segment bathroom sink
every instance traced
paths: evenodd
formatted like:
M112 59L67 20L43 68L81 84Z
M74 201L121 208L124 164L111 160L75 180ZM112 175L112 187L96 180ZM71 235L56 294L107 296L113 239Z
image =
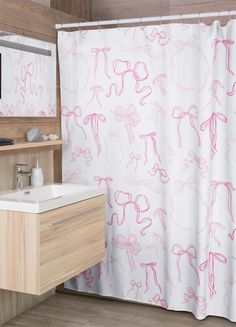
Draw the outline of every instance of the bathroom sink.
M35 188L27 188L20 191L15 190L5 191L0 193L0 210L14 211L23 212L40 213L61 207L68 205L104 194L105 194L105 189L101 187L86 185L64 183L62 184L50 184Z

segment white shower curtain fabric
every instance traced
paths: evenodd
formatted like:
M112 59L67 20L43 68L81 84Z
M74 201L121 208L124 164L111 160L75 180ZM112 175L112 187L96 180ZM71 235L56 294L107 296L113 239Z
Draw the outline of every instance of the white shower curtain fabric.
M236 21L231 21L224 27L217 20L210 26L202 24L175 24L68 32L60 31L58 37L61 86L62 126L63 137L68 143L63 148L63 182L90 184L106 187L106 255L101 263L66 282L65 286L70 289L160 306L170 310L191 311L198 320L210 315L221 316L236 322L236 154Z

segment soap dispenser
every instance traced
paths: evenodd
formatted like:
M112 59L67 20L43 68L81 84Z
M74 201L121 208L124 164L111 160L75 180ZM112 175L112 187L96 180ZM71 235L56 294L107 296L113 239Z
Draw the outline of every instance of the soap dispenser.
M44 178L42 168L39 167L39 158L36 158L36 164L34 168L32 169L31 184L34 187L38 187L43 185L44 183Z

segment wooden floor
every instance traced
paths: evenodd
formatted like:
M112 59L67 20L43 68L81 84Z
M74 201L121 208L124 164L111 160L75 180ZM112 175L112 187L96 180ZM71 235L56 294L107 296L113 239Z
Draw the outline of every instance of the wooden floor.
M224 319L213 317L209 317L202 321L198 321L189 313L168 311L160 308L144 305L123 302L109 299L69 294L57 293L55 295L4 325L6 327L14 327L12 326L27 327L183 327L203 327L223 327L236 325Z

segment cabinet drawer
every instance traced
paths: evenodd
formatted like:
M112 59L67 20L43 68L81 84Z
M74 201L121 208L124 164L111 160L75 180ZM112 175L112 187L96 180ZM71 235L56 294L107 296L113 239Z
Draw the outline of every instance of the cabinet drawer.
M52 288L75 275L99 262L103 258L104 252L104 196L99 196L92 199L88 200L69 206L62 208L40 215L40 284L41 292L44 292Z

